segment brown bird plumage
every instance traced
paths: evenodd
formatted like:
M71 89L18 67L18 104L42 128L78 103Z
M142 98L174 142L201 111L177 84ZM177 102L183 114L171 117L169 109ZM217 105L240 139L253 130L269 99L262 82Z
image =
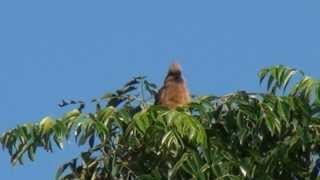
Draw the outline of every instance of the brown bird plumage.
M190 96L187 88L186 83L182 76L182 71L180 65L176 63L172 63L170 67L166 77L164 81L164 85L160 89L156 97L156 104L166 107L170 109L175 109L176 107L183 106L189 103L190 101Z

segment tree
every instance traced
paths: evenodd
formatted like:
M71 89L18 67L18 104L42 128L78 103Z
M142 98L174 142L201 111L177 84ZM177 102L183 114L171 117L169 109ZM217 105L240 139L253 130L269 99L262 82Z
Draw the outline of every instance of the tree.
M33 162L37 149L41 148L49 152L58 148L63 149L64 140L74 138L79 145L89 145L89 149L63 165L57 171L56 179L231 179L301 179L316 178L311 176L315 157L319 154L320 116L320 81L312 78L295 69L279 65L263 69L259 73L260 83L266 82L266 92L260 93L241 91L222 96L207 96L195 97L190 105L172 111L159 106L153 105L153 98L156 92L156 86L142 77L136 77L114 93L109 93L99 99L94 99L90 104L79 101L65 101L59 106L66 106L72 104L77 107L60 118L46 117L36 124L24 124L6 132L1 137L1 144L10 154L12 164L23 163L23 159L29 158ZM95 112L84 112L88 105L95 105Z

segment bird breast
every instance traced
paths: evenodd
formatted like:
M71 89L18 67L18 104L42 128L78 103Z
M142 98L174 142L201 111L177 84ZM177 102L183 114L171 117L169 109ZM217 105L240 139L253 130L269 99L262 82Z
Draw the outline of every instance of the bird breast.
M183 106L189 103L190 100L189 93L186 88L184 83L168 82L167 82L163 90L160 98L161 100L160 104L161 104L171 109L173 109L179 106Z

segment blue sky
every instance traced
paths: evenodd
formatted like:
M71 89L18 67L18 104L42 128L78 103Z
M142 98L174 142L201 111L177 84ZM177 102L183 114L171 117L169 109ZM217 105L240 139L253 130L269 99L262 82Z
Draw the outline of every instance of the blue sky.
M133 76L142 74L160 85L171 61L176 59L182 64L191 92L198 95L213 94L222 94L242 89L254 91L261 90L258 84L257 71L263 67L276 64L282 64L298 68L315 77L320 78L320 10L320 1L275 0L263 1L250 0L236 1L164 1L85 1L37 1L30 0L26 1L0 1L0 8L0 110L1 118L0 133L23 122L36 122L46 115L59 116L64 112L57 107L57 103L64 98L70 98L87 100L117 88ZM40 151L35 162L26 162L25 166L11 167L7 152L0 151L0 179L53 179L58 165L78 155L79 149L69 141L65 151L57 151L52 154Z

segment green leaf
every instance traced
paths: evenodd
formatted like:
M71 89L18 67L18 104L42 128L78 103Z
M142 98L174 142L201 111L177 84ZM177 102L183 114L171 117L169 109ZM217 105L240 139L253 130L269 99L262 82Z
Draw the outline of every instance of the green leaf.
M147 132L146 131L150 126L150 121L147 115L147 112L140 112L136 114L133 118L136 125L139 130L143 133Z
M70 165L71 164L68 163L64 164L57 169L59 170L57 170L55 179L58 180L59 180L62 175L65 171Z
M42 132L45 134L49 132L54 126L55 125L55 121L52 117L48 116L44 118L43 118L40 123L40 127Z

